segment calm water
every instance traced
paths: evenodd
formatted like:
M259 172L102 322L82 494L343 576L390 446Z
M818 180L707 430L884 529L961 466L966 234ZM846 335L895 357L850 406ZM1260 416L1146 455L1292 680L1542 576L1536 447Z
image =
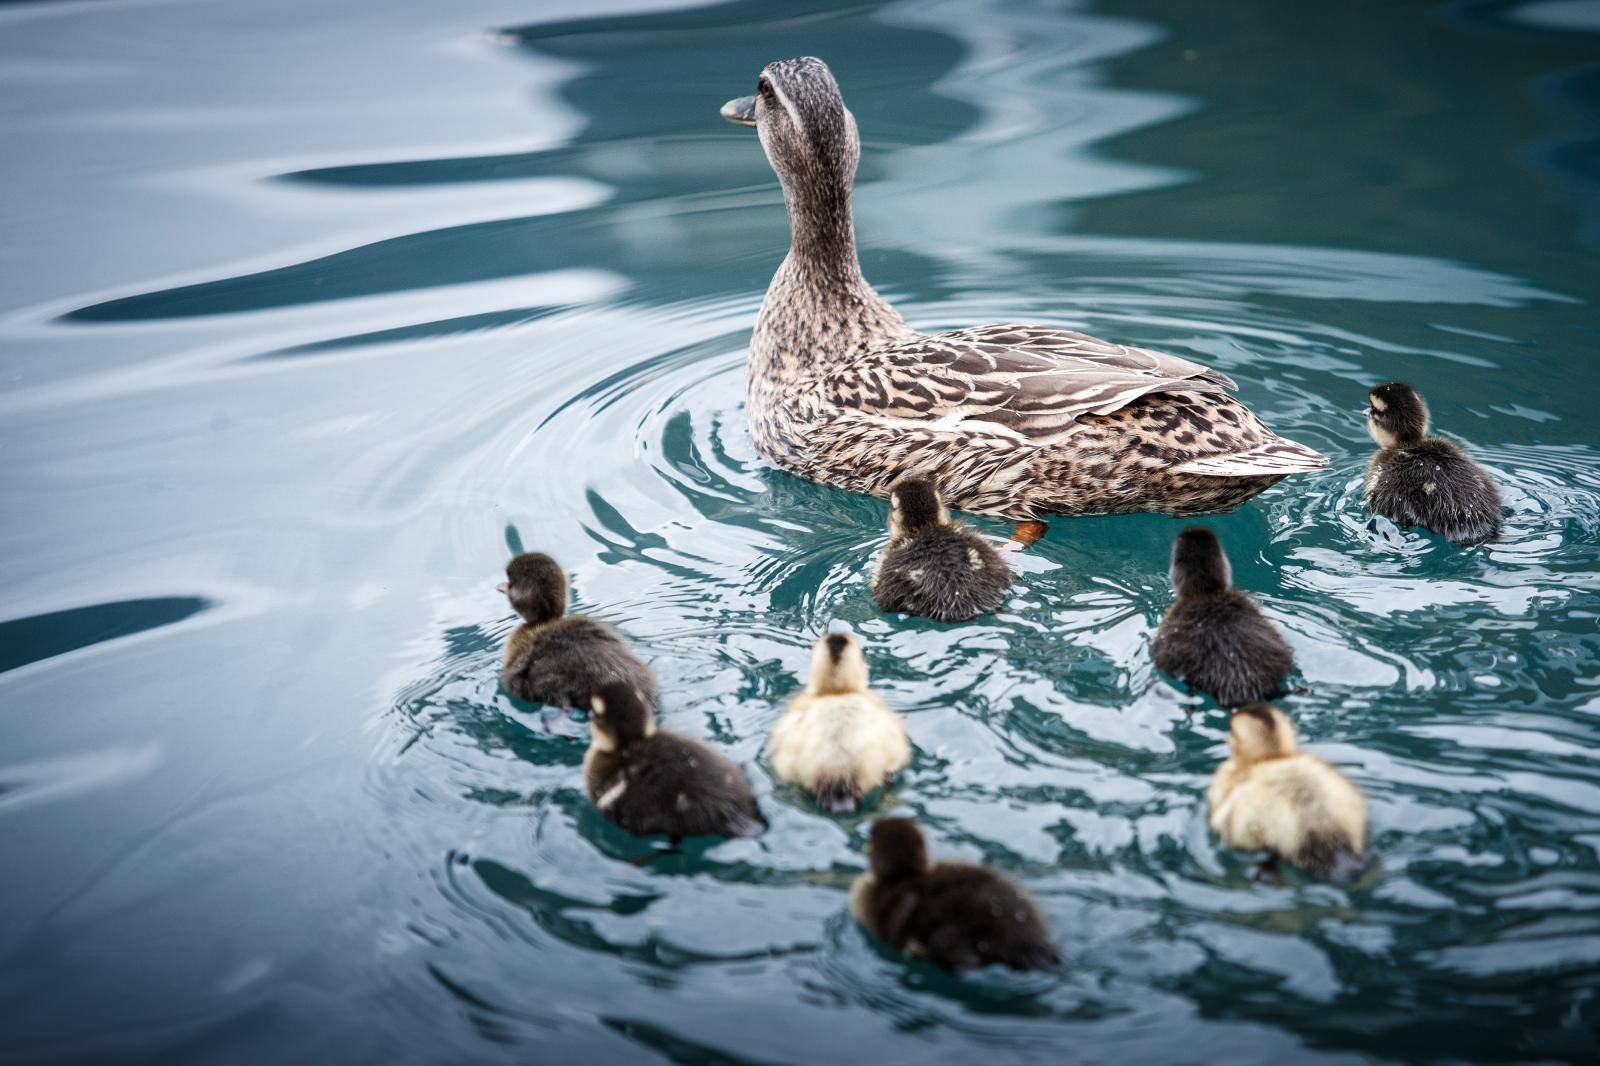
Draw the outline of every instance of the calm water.
M753 1062L1293 1059L1589 1059L1600 1041L1600 473L1595 436L1600 223L1600 14L1590 2L1290 5L1275 3L728 4L679 10L636 2L128 2L0 6L0 448L0 1060ZM1308 743L1357 779L1372 803L1376 870L1353 888L1256 881L1250 858L1217 850L1204 825L1203 788L1222 751L1223 716L1186 706L1148 661L1174 521L1154 516L1057 522L1001 617L951 629L879 617L868 601L863 562L881 541L884 506L788 478L755 460L742 417L744 344L787 233L778 189L753 137L716 117L767 60L811 52L832 63L866 139L857 209L868 276L921 327L1013 319L1056 322L1203 360L1229 373L1272 426L1334 460L1209 523L1297 650L1308 691L1290 704ZM866 823L821 817L770 784L761 745L818 632L837 621L862 633L880 686L907 717L918 755L896 797L944 854L993 862L1038 894L1068 960L1058 976L953 979L906 966L867 943L845 912ZM713 740L749 768L772 831L637 867L646 850L600 823L580 793L583 723L548 718L497 691L498 648L512 621L494 586L509 550L549 549L573 569L579 606L621 625L664 680L668 726ZM1509 512L1503 541L1469 553L1365 521L1359 506L1364 388L1398 376L1500 476Z

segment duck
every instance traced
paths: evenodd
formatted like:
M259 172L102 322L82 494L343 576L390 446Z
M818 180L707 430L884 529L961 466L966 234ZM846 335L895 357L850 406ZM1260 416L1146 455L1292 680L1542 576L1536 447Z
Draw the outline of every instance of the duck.
M1151 645L1156 667L1187 685L1209 695L1224 708L1276 698L1284 692L1284 682L1295 666L1292 648L1249 596L1231 587L1231 568L1218 538L1206 528L1192 527L1179 533L1172 548L1169 576L1176 598L1160 623Z
M634 836L667 835L675 842L683 838L704 836L743 837L759 835L766 827L745 776L736 765L701 742L657 728L650 702L639 688L625 682L609 682L589 696L590 742L582 763L587 796L605 819Z
M1429 410L1419 393L1403 382L1387 382L1368 391L1367 428L1380 449L1370 462L1363 487L1367 508L1404 526L1420 526L1462 547L1495 539L1501 530L1501 501L1497 487L1485 471L1455 443L1438 436L1429 436Z
M873 597L880 611L920 616L944 623L964 622L998 611L1015 577L1011 570L988 540L952 519L933 481L922 477L912 477L899 480L890 491L889 542L881 558L872 584Z
M550 555L537 552L516 555L506 566L506 581L497 587L523 621L508 637L504 652L501 679L506 690L519 699L562 708L584 707L590 694L607 682L622 681L644 692L653 708L658 697L658 685L649 668L635 656L619 634L606 624L582 615L567 616L569 589L567 574Z
M1266 851L1323 880L1347 880L1359 874L1367 865L1368 818L1365 800L1359 789L1334 767L1315 756L1299 751L1294 727L1280 708L1264 704L1252 704L1235 710L1230 718L1229 757L1218 767L1208 789L1209 824L1228 847L1246 851Z
M760 73L755 94L726 102L720 114L733 124L754 128L782 187L790 225L790 249L772 279L755 322L747 365L747 413L755 450L781 470L826 484L883 498L898 479L915 474L937 478L950 507L1029 523L1026 537L1044 534L1038 524L1048 515L1144 512L1195 514L1233 509L1286 476L1326 466L1323 454L1274 433L1229 392L1237 387L1227 375L1190 360L1053 326L1005 323L928 334L915 329L866 282L859 267L852 211L852 188L861 150L857 124L828 65L814 56L770 62Z
M928 961L944 970L961 971L997 964L1017 970L1050 970L1062 963L1039 909L1028 893L1001 874L980 866L954 862L930 863L923 835L911 819L889 817L873 824L868 843L869 870L853 881L850 896L851 913L869 933L899 953Z
M814 645L807 687L789 703L769 733L768 753L775 778L796 785L812 795L819 809L840 814L856 811L867 794L884 786L910 762L910 742L902 719L868 688L868 669L860 642L850 634L831 632Z

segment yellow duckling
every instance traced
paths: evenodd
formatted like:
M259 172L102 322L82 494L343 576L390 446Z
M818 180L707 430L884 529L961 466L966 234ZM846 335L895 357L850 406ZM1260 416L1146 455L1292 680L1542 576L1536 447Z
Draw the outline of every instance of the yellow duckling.
M781 781L795 783L813 795L819 808L834 813L855 811L864 795L882 786L910 761L910 745L902 720L869 690L867 667L860 642L848 634L837 633L824 636L814 648L808 685L792 702L770 731L769 752L774 774Z
M1360 791L1335 768L1315 756L1299 752L1295 731L1287 716L1276 707L1255 703L1232 713L1229 741L1230 757L1217 769L1208 791L1211 827L1229 847L1249 851L1265 850L1321 879L1344 880L1357 874L1365 867L1368 830L1366 803Z

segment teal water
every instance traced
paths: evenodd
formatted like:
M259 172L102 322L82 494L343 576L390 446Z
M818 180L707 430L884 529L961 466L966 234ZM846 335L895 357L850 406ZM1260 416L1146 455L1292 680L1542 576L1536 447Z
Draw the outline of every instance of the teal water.
M1296 5L1256 2L721 4L136 0L0 6L0 221L0 1062L570 1062L1592 1060L1600 1040L1600 472L1594 426L1600 203L1600 12L1585 2ZM1187 704L1148 661L1175 521L1155 515L1056 522L1002 616L953 629L878 616L867 599L865 563L882 539L884 505L778 475L754 457L742 417L744 348L761 294L787 243L780 193L753 137L716 117L767 60L810 52L833 65L865 138L857 210L866 273L919 327L1011 320L1053 322L1199 359L1228 372L1271 426L1333 459L1209 524L1297 651L1307 692L1288 702L1309 747L1347 769L1371 801L1376 867L1353 887L1268 882L1208 837L1202 791L1223 750L1224 717ZM867 823L821 817L770 783L761 745L818 632L837 621L857 629L884 694L905 713L918 755L894 799L943 854L994 863L1038 896L1067 960L1059 975L954 979L906 965L865 941L845 910ZM768 834L650 863L590 811L579 782L584 726L508 700L495 681L510 614L494 588L509 550L551 550L573 570L578 606L620 625L663 679L666 725L713 741L747 767L772 826ZM1505 486L1507 533L1467 553L1363 517L1365 387L1409 379Z

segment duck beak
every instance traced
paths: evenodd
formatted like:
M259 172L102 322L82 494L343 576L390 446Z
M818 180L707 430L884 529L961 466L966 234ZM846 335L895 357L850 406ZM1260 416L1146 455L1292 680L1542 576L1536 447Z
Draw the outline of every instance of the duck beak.
M756 97L752 95L728 101L722 107L720 113L723 118L732 123L752 127L756 126Z
M506 594L508 590L508 582L502 582L496 586L496 591L502 594Z

